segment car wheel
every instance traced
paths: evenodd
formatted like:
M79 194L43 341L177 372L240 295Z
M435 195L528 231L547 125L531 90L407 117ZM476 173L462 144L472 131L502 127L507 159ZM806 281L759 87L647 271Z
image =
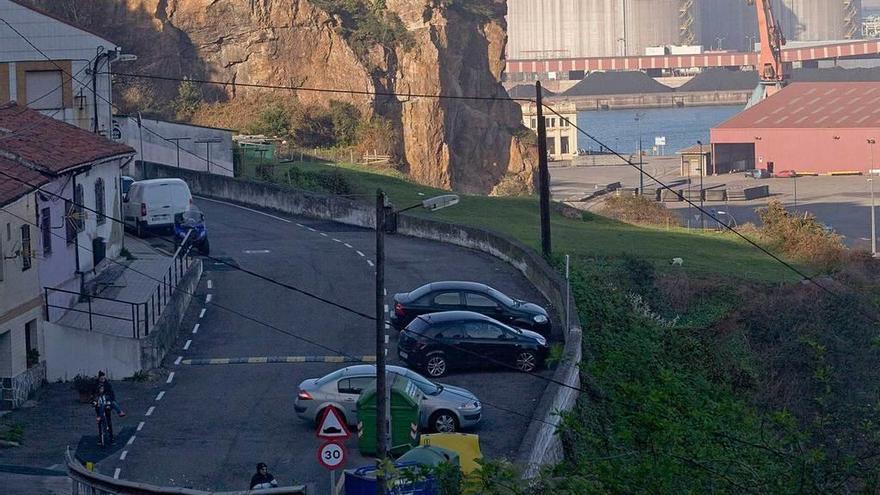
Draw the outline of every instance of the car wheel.
M436 378L437 377L441 377L446 374L448 365L444 354L439 353L428 356L425 366L425 370L429 376Z
M516 368L523 372L530 372L534 371L537 367L537 356L533 352L529 351L522 351L517 354L516 361Z
M459 431L458 419L454 414L448 411L437 411L431 417L429 423L429 427L433 432L440 433L453 433Z

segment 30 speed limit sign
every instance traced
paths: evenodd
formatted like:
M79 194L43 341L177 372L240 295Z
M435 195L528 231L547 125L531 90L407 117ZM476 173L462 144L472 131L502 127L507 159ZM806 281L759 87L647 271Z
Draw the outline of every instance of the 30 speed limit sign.
M346 458L346 452L345 448L342 444L334 442L327 442L320 446L317 451L317 455L319 463L329 470L336 470L344 465Z

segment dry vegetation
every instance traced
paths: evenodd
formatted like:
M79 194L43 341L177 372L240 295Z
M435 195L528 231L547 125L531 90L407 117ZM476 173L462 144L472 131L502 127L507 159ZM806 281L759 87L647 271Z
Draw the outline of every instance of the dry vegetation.
M611 196L605 200L599 212L603 215L626 223L671 226L678 226L681 220L663 205L643 196Z

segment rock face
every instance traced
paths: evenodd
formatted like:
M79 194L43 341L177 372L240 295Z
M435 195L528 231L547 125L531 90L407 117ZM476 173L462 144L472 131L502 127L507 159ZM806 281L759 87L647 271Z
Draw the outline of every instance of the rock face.
M400 46L373 46L368 53L358 55L342 34L345 20L307 0L28 0L31 4L99 33L138 56L138 62L114 65L115 71L210 79L227 83L203 89L208 98L233 98L249 89L239 85L252 83L301 87L295 94L302 101L326 105L331 98L351 102L366 116L379 115L390 119L396 131L395 155L414 181L427 185L472 193L492 193L502 181L519 184L531 191L538 157L534 149L521 143L515 136L521 129L520 106L511 100L432 98L415 95L474 96L505 99L508 95L500 84L506 41L505 0L385 0L386 9L401 18L411 41ZM176 93L176 82L150 81L149 89L161 98L172 99ZM482 5L484 15L477 15L457 5L471 2ZM349 90L368 94L318 93L305 88ZM414 96L372 96L374 92Z

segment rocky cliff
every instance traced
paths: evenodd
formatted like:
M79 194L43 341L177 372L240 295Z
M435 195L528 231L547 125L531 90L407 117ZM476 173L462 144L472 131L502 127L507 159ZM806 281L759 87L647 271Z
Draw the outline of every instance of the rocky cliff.
M391 120L396 137L392 148L405 171L418 183L477 194L497 191L499 183L518 184L531 190L537 153L514 136L521 130L519 105L511 101L424 97L420 95L507 97L500 83L506 41L505 0L362 0L375 19L392 19L405 31L399 40L363 40L357 20L341 7L354 2L334 0L29 0L31 4L99 33L138 56L138 62L114 65L115 70L169 76L211 79L227 83L204 89L209 98L224 100L253 90L239 86L243 83L282 85L303 88L294 95L305 102L326 105L331 98L353 103L366 116L379 115ZM127 81L166 100L176 95L176 82ZM352 90L366 94L325 93L309 91L304 88ZM376 93L395 93L402 96L372 96Z

